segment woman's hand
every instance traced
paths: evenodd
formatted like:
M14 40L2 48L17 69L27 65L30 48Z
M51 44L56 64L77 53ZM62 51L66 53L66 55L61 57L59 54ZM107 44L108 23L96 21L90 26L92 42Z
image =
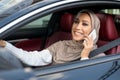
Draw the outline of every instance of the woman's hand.
M90 49L90 51L93 47L93 39L90 37L89 36L85 36L83 44L84 45L84 49Z
M6 46L6 42L4 40L0 40L0 45L1 47L5 47Z
M80 58L88 58L89 54L93 47L93 39L87 35L88 36L85 36L83 44L84 46L83 51L82 51L80 56L82 57Z

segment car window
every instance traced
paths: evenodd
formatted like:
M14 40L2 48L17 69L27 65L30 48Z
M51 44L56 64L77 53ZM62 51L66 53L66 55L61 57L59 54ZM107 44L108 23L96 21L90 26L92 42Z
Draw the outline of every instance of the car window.
M31 23L28 24L23 27L22 28L22 29L31 28L43 28L47 27L47 25L51 18L52 14L48 14L50 15L47 15L36 20L31 22Z
M105 9L101 11L108 14L120 15L118 14L120 14L120 9Z

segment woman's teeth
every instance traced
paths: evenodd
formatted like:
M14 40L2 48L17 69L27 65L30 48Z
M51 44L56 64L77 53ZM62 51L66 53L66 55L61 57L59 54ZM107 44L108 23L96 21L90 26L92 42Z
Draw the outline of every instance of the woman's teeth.
M83 35L83 33L77 32L75 30L75 35L79 35L77 36Z

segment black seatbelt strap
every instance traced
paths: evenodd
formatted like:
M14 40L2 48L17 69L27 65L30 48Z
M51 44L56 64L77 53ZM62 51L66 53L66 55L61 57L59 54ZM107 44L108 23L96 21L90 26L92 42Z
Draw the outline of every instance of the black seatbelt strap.
M106 44L105 45L98 48L92 51L91 52L89 58L90 56L90 58L95 56L101 53L103 53L108 50L120 44L120 38L116 39Z

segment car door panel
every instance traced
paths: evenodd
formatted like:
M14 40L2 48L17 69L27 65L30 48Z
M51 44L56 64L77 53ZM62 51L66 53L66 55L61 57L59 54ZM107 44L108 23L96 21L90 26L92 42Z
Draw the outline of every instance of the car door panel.
M105 80L100 77L105 76L103 75L107 73L105 72L108 72L113 66L113 61L110 62L108 62L104 63L91 66L80 68L68 70L60 72L47 75L40 76L39 79L40 80L79 80L77 79L82 80ZM109 80L119 80L117 79L119 78L115 79L114 76ZM119 73L120 73L120 71L116 72ZM110 76L106 77L106 78L110 78L108 77ZM116 77L116 74L115 75Z

